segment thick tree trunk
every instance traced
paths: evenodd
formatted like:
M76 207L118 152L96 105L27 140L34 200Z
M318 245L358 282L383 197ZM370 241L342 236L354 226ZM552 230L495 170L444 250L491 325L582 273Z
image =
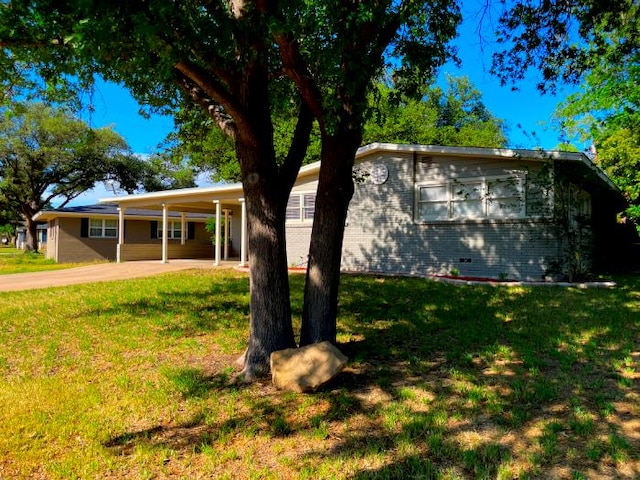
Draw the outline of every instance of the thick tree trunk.
M270 355L273 351L295 347L295 342L291 319L288 272L287 267L283 208L277 201L264 195L259 189L245 188L245 192L247 204L250 277L250 328L248 347L244 359L244 375L247 380L269 373Z
M275 158L269 105L267 91L258 94L267 85L261 75L256 75L246 83L247 89L243 92L247 114L236 135L236 151L240 164L247 211L248 229L248 244L250 275L250 326L248 347L245 353L243 375L247 381L268 373L270 368L270 354L274 351L295 347L295 343L291 317L288 272L286 255L285 222L286 205L291 185L284 186Z
M26 237L25 238L25 248L27 251L38 252L37 224L38 223L34 222L30 216L25 216Z
M324 341L336 342L336 325L342 249L344 230L348 206L354 191L352 169L356 151L360 141L360 137L357 132L350 135L346 135L323 138L323 145L321 155L321 163L313 227L312 231L306 280L300 342L301 346Z

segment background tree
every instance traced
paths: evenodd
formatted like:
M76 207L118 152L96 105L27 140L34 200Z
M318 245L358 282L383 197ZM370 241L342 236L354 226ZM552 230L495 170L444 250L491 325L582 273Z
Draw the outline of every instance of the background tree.
M143 161L138 164L139 172L137 176L141 189L148 192L186 188L192 188L197 186L195 179L198 173L198 169L193 166L182 156L169 151L162 151L164 152L155 153L148 157L139 158Z
M0 195L0 234L4 235L9 239L12 244L15 242L15 236L17 228L22 222L19 212L9 206L4 198Z
M383 142L406 144L426 144L456 146L501 147L506 145L503 121L493 116L483 103L481 94L466 77L447 77L446 87L434 86L429 88L421 98L404 98L398 99L393 90L383 85L379 85L373 96L371 113L364 126L362 143Z
M82 122L60 110L40 104L16 105L0 119L0 192L6 208L20 213L25 222L27 234L25 243L28 250L37 251L36 224L33 220L34 215L55 201L63 206L82 193L93 188L96 182L115 180L128 192L137 189L136 173L140 171L140 161L131 155L124 140L109 128L93 130Z
M631 36L625 37L627 28L623 28L623 33L615 29L608 34L609 42L616 45L625 44L626 49L612 48L602 57L592 60L592 65L583 78L579 90L559 105L556 114L563 126L572 134L576 134L584 141L591 141L596 148L595 161L612 179L624 193L630 204L626 214L640 226L640 34L636 29ZM637 23L640 6L631 4L627 17Z

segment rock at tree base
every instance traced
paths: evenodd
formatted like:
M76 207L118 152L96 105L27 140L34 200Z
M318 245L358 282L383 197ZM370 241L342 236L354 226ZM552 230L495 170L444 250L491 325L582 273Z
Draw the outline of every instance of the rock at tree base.
M333 378L342 371L348 359L330 342L326 341L299 348L287 349L273 352L270 357L270 362L273 384L278 388L303 393L312 392Z

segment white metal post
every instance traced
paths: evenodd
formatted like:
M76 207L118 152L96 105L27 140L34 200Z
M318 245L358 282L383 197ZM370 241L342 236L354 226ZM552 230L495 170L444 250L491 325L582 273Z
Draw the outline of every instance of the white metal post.
M168 208L166 204L162 204L162 263L168 263L168 226L169 228L168 221Z
M221 218L221 206L220 201L216 200L214 202L216 206L215 234L215 265L218 266L220 265L220 240Z
M227 209L224 209L224 223L225 221L224 230L224 257L223 255L224 260L228 260L229 252L229 242L228 244L229 236L229 212L231 212Z
M117 263L121 263L122 260L121 255L121 247L125 242L124 222L125 208L120 206L118 209L119 218L118 216L118 241L117 246L116 259Z
M241 206L241 245L240 262L239 266L244 267L247 262L247 253L246 242L247 232L246 207L246 203L244 198L239 199Z
M183 211L181 214L181 245L185 246L186 242L187 235L186 228L187 223L186 220L186 215Z

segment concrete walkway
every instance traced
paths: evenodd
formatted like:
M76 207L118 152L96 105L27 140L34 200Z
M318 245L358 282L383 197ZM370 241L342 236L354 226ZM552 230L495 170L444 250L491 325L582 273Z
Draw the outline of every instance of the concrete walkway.
M212 260L173 260L164 264L159 261L142 261L118 263L105 263L81 267L43 272L37 272L16 274L0 275L0 292L27 290L79 284L109 281L145 277L166 273L197 268L201 269L232 268L238 265L238 261L232 261L222 262L221 267L215 267Z

